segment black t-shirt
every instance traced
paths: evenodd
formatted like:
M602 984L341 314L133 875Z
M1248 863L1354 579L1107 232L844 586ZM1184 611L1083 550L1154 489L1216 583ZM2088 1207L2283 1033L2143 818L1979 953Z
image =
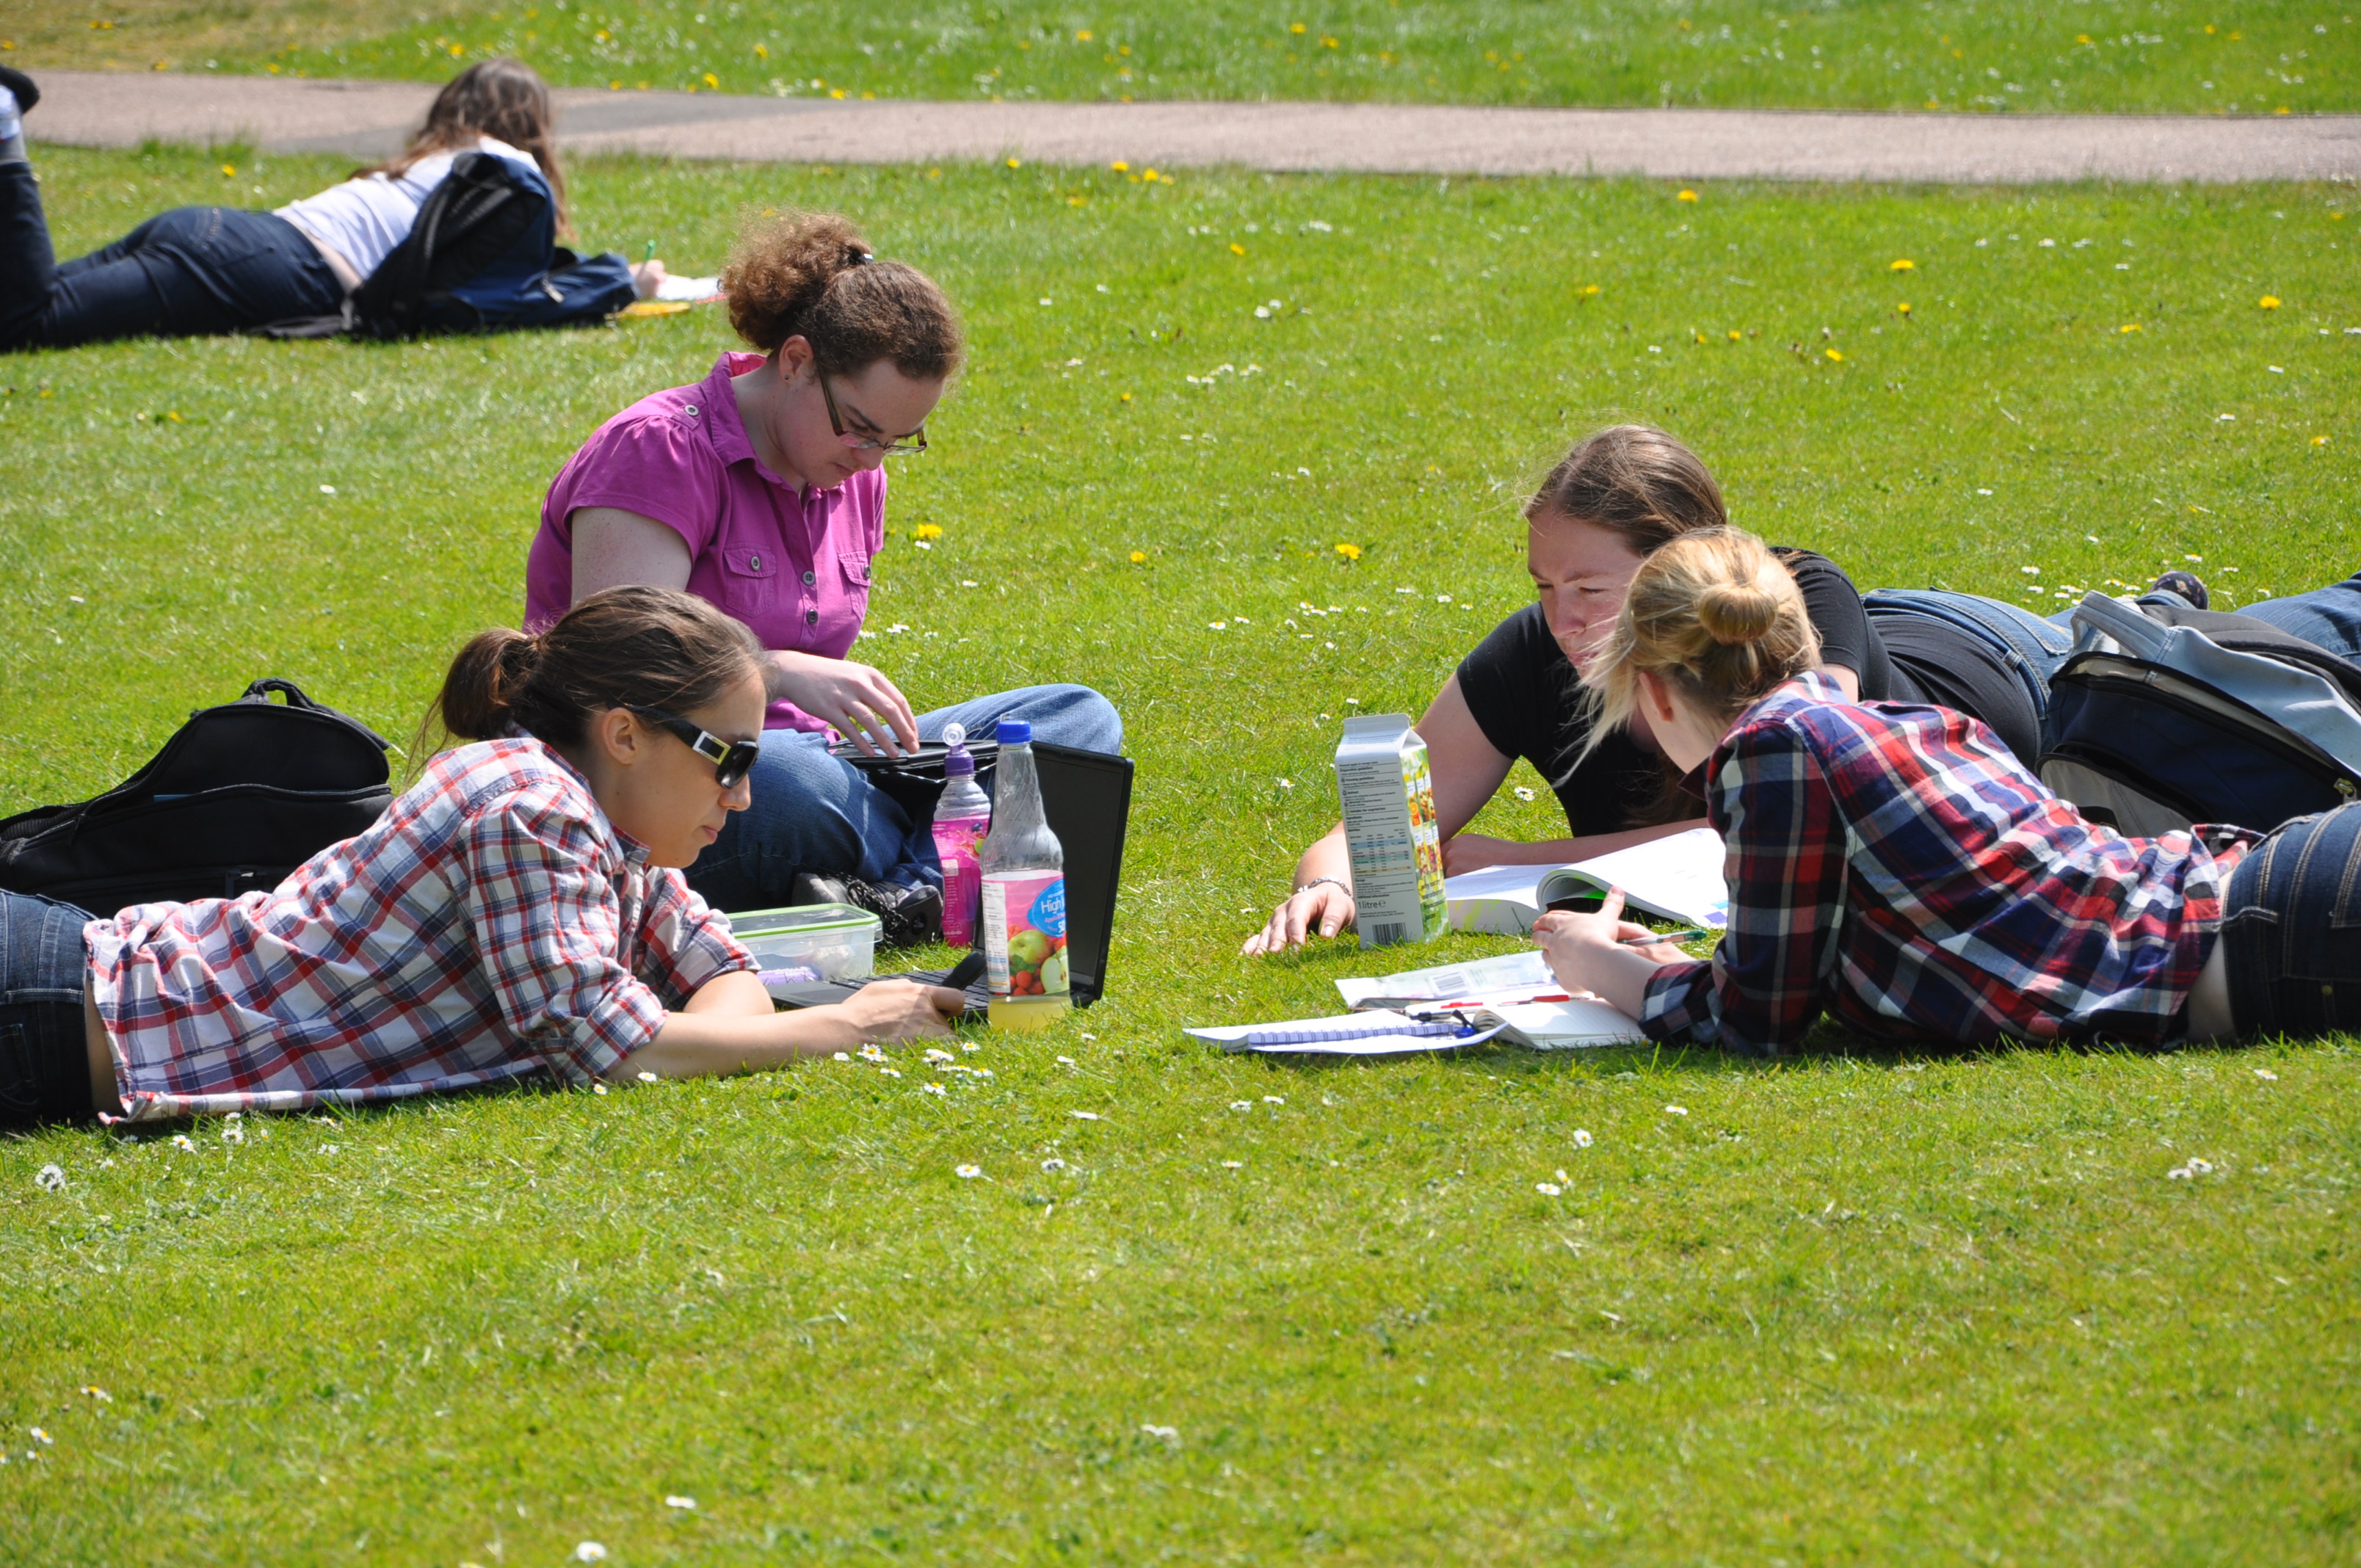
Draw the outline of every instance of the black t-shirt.
M1602 834L1700 815L1697 802L1677 795L1668 764L1622 729L1611 734L1576 765L1591 729L1577 677L1535 602L1507 618L1462 662L1456 674L1461 694L1488 742L1504 755L1525 758L1556 790L1573 837ZM1984 718L2015 749L2020 739L1994 718L2014 719L2005 706L2011 696L2031 713L2021 688L1978 640L1930 617L1881 617L1873 627L1850 578L1836 564L1815 553L1784 548L1776 552L1795 577L1822 643L1822 663L1856 671L1862 699L1938 704ZM1902 628L1912 655L1905 668L1891 654L1878 627Z

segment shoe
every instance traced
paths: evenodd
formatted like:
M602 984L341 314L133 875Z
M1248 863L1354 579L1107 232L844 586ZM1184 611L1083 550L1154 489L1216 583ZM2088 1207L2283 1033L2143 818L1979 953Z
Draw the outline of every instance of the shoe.
M28 112L38 104L41 96L40 92L30 77L13 68L0 65L0 88L5 88L14 96L18 113Z
M2156 579L2147 591L2151 594L2167 593L2177 596L2195 609L2204 610L2209 608L2210 595L2203 582L2192 573L2184 570L2175 569L2168 571Z
M880 916L883 940L889 947L908 947L941 940L943 905L941 890L927 884L873 883L857 878L842 878L805 872L796 873L790 883L789 905L845 904Z

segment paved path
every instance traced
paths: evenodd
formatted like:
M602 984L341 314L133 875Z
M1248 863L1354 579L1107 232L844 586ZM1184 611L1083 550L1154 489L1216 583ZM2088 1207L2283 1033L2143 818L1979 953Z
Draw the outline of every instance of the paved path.
M2105 178L2126 181L2361 180L2361 115L2259 117L1894 114L1724 110L1574 110L1346 104L1109 104L856 102L571 89L558 91L561 143L569 150L629 150L686 158L851 163L1017 157L1050 164L1235 165L1271 170L1513 175L1543 173L1999 183ZM184 74L50 71L41 77L46 97L27 126L38 141L128 147L148 137L201 144L247 140L267 150L385 154L421 119L434 89L427 84Z

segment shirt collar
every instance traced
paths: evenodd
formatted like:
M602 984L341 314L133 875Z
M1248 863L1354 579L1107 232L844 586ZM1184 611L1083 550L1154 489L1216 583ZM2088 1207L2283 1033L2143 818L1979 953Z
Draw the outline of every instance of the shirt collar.
M731 382L736 376L746 374L766 362L764 356L749 352L724 351L697 393L707 415L702 422L710 444L725 466L747 461L765 481L784 489L828 495L837 488L793 485L761 463L748 437Z
M615 825L609 817L592 792L588 778L555 748L538 737L526 732L520 734L520 739L535 750L544 760L576 784L589 806L595 820L626 865L633 867L645 867L651 853L650 849Z

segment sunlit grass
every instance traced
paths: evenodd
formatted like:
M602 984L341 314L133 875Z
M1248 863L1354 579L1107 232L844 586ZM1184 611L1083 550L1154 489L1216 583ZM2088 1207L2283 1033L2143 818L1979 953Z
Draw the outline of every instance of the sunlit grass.
M1579 182L1122 175L960 165L841 172L602 161L577 171L585 238L711 267L741 210L829 205L942 280L969 318L975 361L893 492L870 657L925 704L1028 680L1086 679L1120 704L1141 773L1109 1000L1049 1036L982 1044L943 1098L854 1061L723 1083L457 1101L343 1118L191 1127L192 1148L69 1132L0 1145L0 1559L555 1563L597 1540L612 1560L1398 1560L2342 1562L2356 1545L2354 1203L2361 1085L2349 1043L2165 1057L1861 1054L1835 1035L1784 1067L1626 1052L1301 1070L1204 1052L1179 1025L1320 1010L1366 961L1348 945L1260 965L1233 954L1335 808L1324 762L1345 711L1415 710L1483 631L1521 600L1521 487L1574 435L1620 417L1664 422L1706 454L1747 527L1835 554L1866 585L1940 583L2043 604L2190 556L2235 602L2351 571L2360 318L2341 189L1914 192ZM514 616L542 488L577 442L615 408L708 370L725 328L708 311L594 332L403 345L153 342L0 360L0 635L15 652L0 721L0 810L93 793L141 762L190 709L271 673L402 734L466 632ZM269 204L335 179L338 161L166 153L43 155L44 189L69 253L179 200ZM1495 804L1482 831L1550 833L1548 795Z
M1850 5L1777 10L1726 0L1672 6L1647 0L1340 0L1298 10L1246 0L1137 4L1104 10L897 0L848 9L805 0L755 6L692 0L588 0L464 9L446 4L391 6L345 0L273 0L227 12L171 0L123 0L106 28L73 12L7 0L0 17L31 63L439 78L473 58L516 54L560 83L831 98L1330 99L1535 104L1769 106L1992 112L2125 110L2258 114L2348 111L2361 104L2361 38L2345 11L2311 0L2209 7L2188 0L2081 0L2059 6L1946 0L1914 5Z

